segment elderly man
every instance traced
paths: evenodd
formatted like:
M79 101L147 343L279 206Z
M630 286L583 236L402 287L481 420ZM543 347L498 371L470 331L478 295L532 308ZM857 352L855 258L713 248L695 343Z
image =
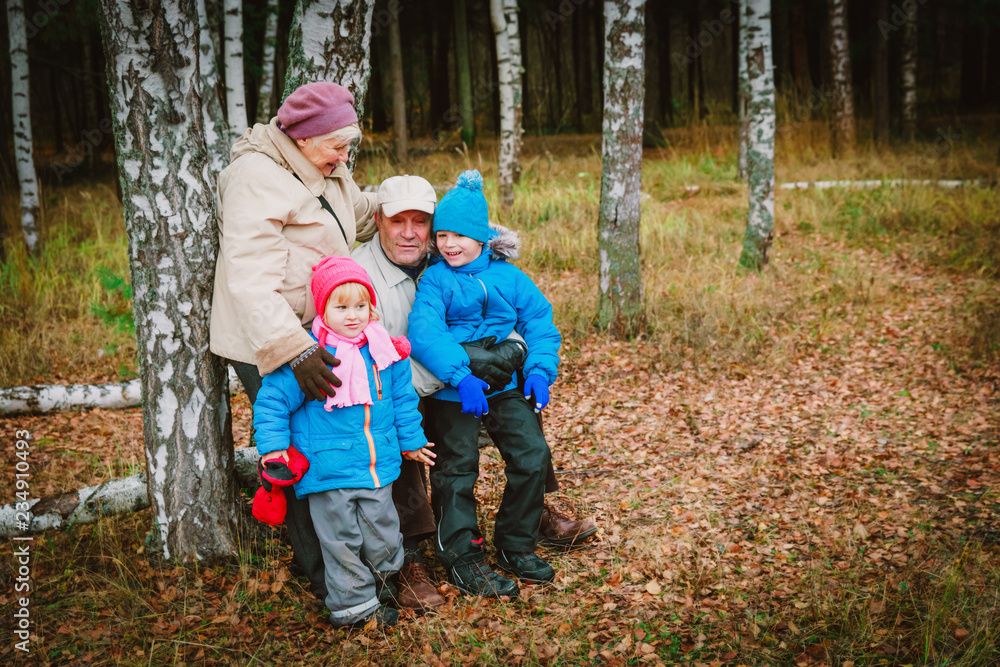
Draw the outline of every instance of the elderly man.
M392 336L406 335L408 318L414 299L418 279L427 264L433 214L437 200L433 187L424 178L406 175L386 179L379 188L376 215L377 236L353 250L352 257L368 272L376 293L383 324ZM404 539L405 563L400 575L401 590L408 582L429 582L421 561L419 541L434 535L434 526L425 486L423 464L404 460L401 475L392 489ZM491 347L475 343L465 344L473 374L490 383L507 381L523 360L523 341L508 340ZM539 535L543 543L567 546L577 544L595 533L598 529L592 520L580 521L566 516L546 505L543 512ZM428 396L445 385L422 366L411 359L414 386L421 397ZM551 465L546 482L546 493L559 489Z

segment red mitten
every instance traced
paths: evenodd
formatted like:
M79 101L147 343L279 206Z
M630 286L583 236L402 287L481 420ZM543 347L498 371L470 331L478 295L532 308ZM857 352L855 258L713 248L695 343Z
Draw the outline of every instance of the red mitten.
M255 492L252 508L252 515L259 520L270 525L277 526L284 522L287 509L286 499L283 490L277 487L272 487L271 491L267 491L263 485Z

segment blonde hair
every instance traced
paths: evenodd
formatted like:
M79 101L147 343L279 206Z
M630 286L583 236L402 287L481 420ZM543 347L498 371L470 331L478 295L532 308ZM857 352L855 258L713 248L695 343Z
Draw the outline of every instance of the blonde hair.
M347 282L339 285L331 292L327 299L327 304L331 303L347 305L356 300L363 300L369 307L370 317L370 321L376 321L380 319L379 315L371 302L371 296L366 286L357 282Z

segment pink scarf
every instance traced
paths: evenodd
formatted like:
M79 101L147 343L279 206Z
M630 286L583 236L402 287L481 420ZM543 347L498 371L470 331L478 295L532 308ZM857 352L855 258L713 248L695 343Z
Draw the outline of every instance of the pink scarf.
M372 320L359 335L353 338L347 338L329 329L322 320L322 316L318 315L313 321L312 331L321 347L325 348L329 338L336 346L335 357L342 363L334 369L336 376L342 381L342 385L335 389L335 396L327 398L324 406L327 411L332 411L334 407L345 407L355 405L373 405L365 361L359 349L367 343L376 369L383 369L403 358L395 346L391 337L381 324Z

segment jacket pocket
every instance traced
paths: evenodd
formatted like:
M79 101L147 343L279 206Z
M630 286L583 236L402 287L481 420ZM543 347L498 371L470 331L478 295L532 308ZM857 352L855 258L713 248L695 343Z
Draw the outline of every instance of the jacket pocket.
M359 448L367 449L367 445L356 438L328 437L313 438L310 449L310 471L314 476L314 482L344 481L352 477L350 472L356 465L354 459Z

